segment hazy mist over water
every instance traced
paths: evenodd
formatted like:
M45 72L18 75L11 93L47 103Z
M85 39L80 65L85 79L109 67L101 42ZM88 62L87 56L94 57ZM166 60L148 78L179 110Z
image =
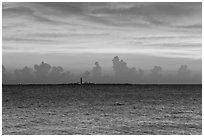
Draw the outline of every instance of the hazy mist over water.
M181 65L177 70L171 71L167 70L163 70L162 66L155 66L150 70L144 70L140 68L130 67L125 61L121 59L116 55L112 60L112 69L111 73L107 74L108 73L103 73L103 66L100 65L100 62L95 62L92 66L92 68L88 70L84 70L83 73L75 73L75 74L70 71L64 70L63 66L53 66L43 61L39 64L35 64L32 68L26 66L20 69L16 69L13 71L7 71L4 65L2 67L3 83L41 83L73 83L79 82L80 77L83 77L83 82L88 83L92 82L97 83L202 83L202 74L198 71L191 71L187 65Z

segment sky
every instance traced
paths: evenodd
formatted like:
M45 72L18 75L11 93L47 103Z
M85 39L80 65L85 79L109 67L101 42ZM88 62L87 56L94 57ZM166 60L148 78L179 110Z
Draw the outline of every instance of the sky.
M166 70L178 70L181 65L186 65L193 71L202 71L202 3L149 3L151 2L141 3L137 2L131 3L127 2L123 3L116 2L112 3L70 3L22 3L3 2L2 7L2 60L3 64L7 70L12 69L21 68L25 66L32 67L36 64L40 64L43 61L55 66L61 66L65 69L73 72L80 73L93 68L96 61L99 62L103 69L103 73L109 73L113 71L112 59L116 56L126 61L129 67L141 68L145 70L151 70L156 64Z

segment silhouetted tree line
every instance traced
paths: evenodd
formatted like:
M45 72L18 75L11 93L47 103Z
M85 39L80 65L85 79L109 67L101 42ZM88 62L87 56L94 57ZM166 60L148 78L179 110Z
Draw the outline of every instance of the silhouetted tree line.
M34 65L34 68L30 68L26 66L25 67L21 69L17 69L12 73L7 71L3 64L2 67L2 79L3 83L7 84L8 83L16 83L14 84L21 83L70 83L79 81L79 80L82 75L84 82L107 83L201 83L203 77L199 74L191 74L191 72L188 68L187 65L181 65L178 69L178 71L173 74L168 74L162 73L162 67L160 66L154 66L150 72L149 74L145 74L145 71L141 69L137 69L134 67L130 68L128 67L126 62L122 60L117 56L115 56L112 61L113 65L112 67L114 72L114 76L106 75L102 75L102 68L98 62L95 62L94 66L93 66L92 70L88 71L88 70L83 73L84 74L78 75L74 75L72 74L68 71L64 71L64 69L60 66L52 66L48 63L42 62L39 65L37 64Z

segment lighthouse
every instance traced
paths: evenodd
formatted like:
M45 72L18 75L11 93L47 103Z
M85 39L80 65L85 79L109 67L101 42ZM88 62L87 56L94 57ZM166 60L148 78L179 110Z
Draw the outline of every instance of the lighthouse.
M83 82L82 77L81 76L80 83L82 86Z

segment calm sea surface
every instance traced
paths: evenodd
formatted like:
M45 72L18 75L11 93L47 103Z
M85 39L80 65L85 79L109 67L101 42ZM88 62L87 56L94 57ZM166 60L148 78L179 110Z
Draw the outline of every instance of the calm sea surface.
M93 134L97 135L102 134L106 134L110 135L117 134L146 134L150 135L157 134L191 134L198 135L202 134L202 85L10 85L4 86L2 88L2 130L3 134L59 134Z

